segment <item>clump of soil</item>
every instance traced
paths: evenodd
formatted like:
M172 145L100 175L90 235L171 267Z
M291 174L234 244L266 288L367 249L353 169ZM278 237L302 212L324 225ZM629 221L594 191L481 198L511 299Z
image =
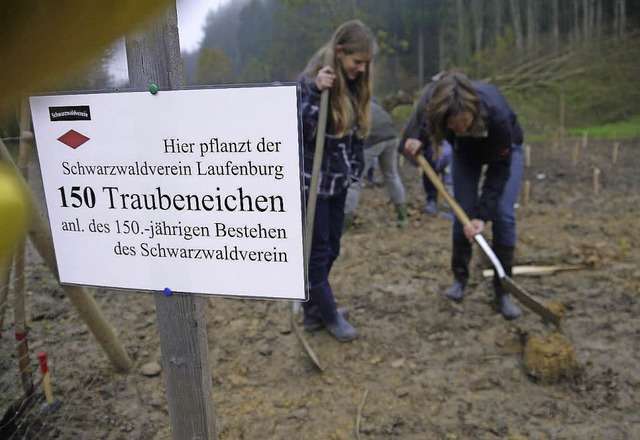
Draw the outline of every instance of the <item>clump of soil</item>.
M543 338L539 335L535 334L528 337L524 350L523 360L524 366L528 374L539 379L544 384L550 384L555 383L562 379L572 379L578 374L578 364L574 348L559 332L553 332Z

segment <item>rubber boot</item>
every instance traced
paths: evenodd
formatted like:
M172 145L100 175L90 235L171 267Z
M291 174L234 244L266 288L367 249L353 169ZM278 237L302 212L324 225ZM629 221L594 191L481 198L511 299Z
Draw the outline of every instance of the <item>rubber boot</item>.
M463 300L464 292L469 276L469 265L472 255L471 243L465 240L463 241L455 241L453 242L451 266L454 277L454 282L450 288L445 292L445 296L453 301L460 302Z
M355 214L356 213L353 212L349 213L345 213L343 227L343 233L348 231L352 228Z
M396 204L397 220L397 227L400 228L405 228L408 224L408 220L407 207L405 203L399 203L401 204Z
M332 336L340 342L348 342L353 340L357 338L358 334L357 330L339 313L337 313L337 319L333 322L325 322L325 326Z
M503 288L497 273L494 272L493 284L495 295L494 308L503 315L504 319L509 320L515 319L521 316L522 312L518 306L510 300L510 296L507 291ZM506 274L511 277L514 258L514 252L515 248L512 246L507 246L499 244L493 244L493 250L501 263Z
M338 310L336 306L332 290L328 282L326 282L314 288L310 289L310 297L313 302L307 302L303 303L303 307L306 321L313 319L313 314L318 314L327 329L339 342L349 342L357 337L357 331L345 318Z
M325 327L324 322L316 305L312 305L304 312L303 325L305 330L310 331L316 331L321 329ZM344 307L339 307L337 311L339 315L346 319L349 315L348 308Z

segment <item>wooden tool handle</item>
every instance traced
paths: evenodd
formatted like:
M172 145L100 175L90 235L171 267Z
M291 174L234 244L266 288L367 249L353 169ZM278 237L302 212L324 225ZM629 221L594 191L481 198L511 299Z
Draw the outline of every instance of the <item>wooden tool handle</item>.
M415 158L425 173L445 200L451 207L456 216L464 226L472 226L471 221L465 212L448 192L444 186L441 180L423 155L420 152Z

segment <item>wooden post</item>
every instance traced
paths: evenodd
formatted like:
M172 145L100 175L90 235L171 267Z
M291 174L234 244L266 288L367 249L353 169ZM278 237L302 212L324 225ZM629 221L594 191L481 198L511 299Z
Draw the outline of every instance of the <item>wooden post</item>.
M574 148L572 152L572 158L571 162L573 166L576 166L577 165L580 147L580 142L576 142Z
M0 337L2 337L2 331L4 323L4 318L8 304L8 297L12 265L12 256L10 252L9 255L4 255L0 257Z
M559 136L557 131L554 135L554 139L552 145L552 154L556 154L558 150L559 146Z
M531 183L530 180L525 180L523 184L523 206L527 206L529 202L530 190Z
M618 143L617 141L613 143L612 154L612 164L616 164L618 159L619 141Z
M599 176L601 172L602 171L598 168L596 166L593 170L593 190L595 195L599 194Z
M155 294L155 300L163 367L169 407L169 413L174 439L217 439L205 315L205 297L188 294L173 294L168 296L160 292ZM165 91L183 86L182 62L180 52L175 1L166 10L143 31L133 33L126 36L126 46L130 83L131 87L148 90L151 83L159 87L159 95ZM162 286L162 275L158 274L158 291L168 286Z
M564 90L561 90L560 96L559 113L559 136L560 148L564 147L564 134L565 114L565 99Z
M525 167L527 167L527 168L531 166L531 149L530 145L525 145Z
M114 331L103 316L93 298L82 286L61 285L63 290L70 301L86 324L109 358L116 370L122 372L129 371L133 364L115 335ZM29 238L50 271L59 280L58 272L50 229L48 222L41 213L32 191L27 191L28 197L27 201L31 215L31 221L28 231ZM12 165L16 174L26 189L28 186L17 169L4 143L0 139L0 159Z
M583 133L582 142L582 148L586 148L588 144L588 133L586 132Z
M34 387L32 377L32 370L30 364L28 345L28 329L26 321L25 288L24 278L25 266L25 241L23 237L16 246L14 260L14 317L15 335L17 343L17 353L21 382L25 396L31 396ZM33 142L33 133L30 132L31 120L28 101L25 97L21 105L20 132L18 166L24 179L28 182L28 167L30 152Z

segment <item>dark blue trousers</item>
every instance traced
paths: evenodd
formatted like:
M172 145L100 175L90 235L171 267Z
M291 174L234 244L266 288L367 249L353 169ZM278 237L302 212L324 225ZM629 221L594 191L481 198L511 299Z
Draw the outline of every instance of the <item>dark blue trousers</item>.
M328 197L318 197L316 202L312 240L308 271L309 283L309 301L302 304L305 315L312 318L319 315L324 322L335 322L337 318L337 310L332 289L329 282L329 275L332 267L340 252L340 243L342 235L344 220L344 208L347 191L346 188L336 195Z
M516 233L516 225L515 204L519 194L522 178L524 163L523 145L513 145L510 170L510 176L506 184L495 214L491 219L492 223L493 242L502 245L512 247L516 245L517 238ZM473 165L457 159L454 153L452 169L454 192L456 200L464 211L469 215L475 208L477 201L482 168L481 164ZM456 218L453 225L453 243L466 240L461 222Z

